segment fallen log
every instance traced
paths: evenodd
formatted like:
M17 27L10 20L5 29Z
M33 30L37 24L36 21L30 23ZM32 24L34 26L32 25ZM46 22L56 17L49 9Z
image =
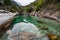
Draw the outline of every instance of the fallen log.
M60 19L56 17L48 16L41 16L48 19L54 20L58 22L60 22Z

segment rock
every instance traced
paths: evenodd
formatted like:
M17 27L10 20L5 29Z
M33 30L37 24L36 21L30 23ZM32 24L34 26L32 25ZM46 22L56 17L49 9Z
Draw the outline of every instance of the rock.
M26 32L30 32L36 34L40 33L39 32L38 28L34 25L35 24L29 23L22 22L20 23L15 24L13 28L12 27L12 31L13 35L15 32L16 34L18 30L18 32L24 32L22 31ZM18 25L19 25L19 26L18 27Z
M0 26L5 23L5 24L11 20L12 20L15 14L11 13L0 13Z
M10 24L10 25L15 15L15 14L9 12L9 13L2 13L0 12L0 38L3 34L6 31ZM2 10L2 12L5 10ZM1 10L0 10L1 11Z
M7 40L49 40L48 37L44 37L45 35L40 34L39 30L38 29L34 24L30 23L20 22L22 23L19 23L15 24L11 31L10 32L10 33Z

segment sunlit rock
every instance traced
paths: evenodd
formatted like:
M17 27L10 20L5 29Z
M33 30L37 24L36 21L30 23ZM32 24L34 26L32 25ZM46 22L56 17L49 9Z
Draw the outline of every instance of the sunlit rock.
M0 25L1 25L7 22L12 19L13 19L13 18L15 14L11 13L0 13Z
M16 5L22 6L26 6L35 1L37 0L11 0L12 3Z

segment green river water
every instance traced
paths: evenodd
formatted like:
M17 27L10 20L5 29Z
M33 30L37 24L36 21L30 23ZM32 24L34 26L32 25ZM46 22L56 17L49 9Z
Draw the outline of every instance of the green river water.
M11 24L12 25L17 24L15 23L26 22L25 20L24 22L24 19L31 23L32 23L38 27L41 33L45 34L50 33L55 34L60 36L60 23L58 23L54 21L48 19L42 18L33 17L24 15L19 15L15 17ZM8 35L5 33L0 40L6 40L6 39ZM45 27L49 29L47 30L43 30L42 27ZM8 28L11 29L13 28Z

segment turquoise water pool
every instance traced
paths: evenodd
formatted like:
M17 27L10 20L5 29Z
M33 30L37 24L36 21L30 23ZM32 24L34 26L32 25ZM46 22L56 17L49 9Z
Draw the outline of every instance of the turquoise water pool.
M13 25L20 22L29 22L32 23L38 27L41 33L45 34L50 33L55 34L60 36L60 23L58 23L48 19L40 18L30 16L24 15L17 15L19 16L15 16L14 20L12 21L11 25ZM1 39L6 40L8 35L5 33L0 40L3 40ZM40 28L44 27L48 28L48 30L44 30ZM12 29L12 27L8 28L11 29ZM24 20L25 20L26 21L24 21Z

